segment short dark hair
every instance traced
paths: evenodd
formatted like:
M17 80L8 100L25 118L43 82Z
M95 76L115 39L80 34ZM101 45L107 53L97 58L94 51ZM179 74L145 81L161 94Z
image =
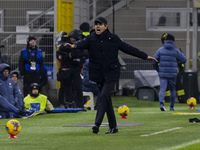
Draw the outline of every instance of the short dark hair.
M88 24L90 23L84 22L80 25L79 29L83 31L84 32L89 32L90 25Z
M175 41L175 39L173 35L168 33L164 33L161 37L161 40L164 45L164 40L170 40Z

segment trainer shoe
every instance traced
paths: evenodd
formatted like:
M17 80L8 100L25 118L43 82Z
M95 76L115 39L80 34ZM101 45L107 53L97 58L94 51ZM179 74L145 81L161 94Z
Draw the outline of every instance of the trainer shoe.
M94 127L93 125L92 131L93 129L93 133L97 134L99 132L99 128L96 124Z
M160 104L160 110L162 111L166 111L166 108L165 110L164 104Z
M170 107L170 111L175 111L173 107Z
M109 134L118 133L118 128L114 128L110 129L106 132L105 133L105 134Z
M23 112L23 114L21 116L22 119L26 119L31 117L37 112L33 111L27 111Z

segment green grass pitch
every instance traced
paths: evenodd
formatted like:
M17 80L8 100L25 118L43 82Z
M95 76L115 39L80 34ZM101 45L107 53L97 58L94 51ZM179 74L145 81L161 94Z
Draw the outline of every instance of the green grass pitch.
M170 103L165 103L166 112L161 112L159 108L159 102L145 101L140 101L133 97L113 96L112 99L113 105L118 123L145 123L141 125L124 127L125 126L118 126L119 133L115 134L105 134L109 127L100 127L100 131L97 135L92 133L92 127L64 127L78 124L89 123L94 123L96 111L87 110L87 112L67 113L53 113L45 115L35 116L29 119L16 119L20 121L22 127L21 132L17 135L19 139L9 139L8 134L5 129L6 122L11 119L4 119L0 120L0 150L175 150L200 150L200 123L190 123L188 118L196 118L200 119L200 114L196 111L200 109L199 103L194 107L197 109L189 109L188 104L175 103L175 112L169 111ZM127 117L127 119L120 119L116 108L121 105L126 105L130 108L130 113ZM107 123L107 118L105 114L103 123ZM172 114L174 113L182 113L180 114Z

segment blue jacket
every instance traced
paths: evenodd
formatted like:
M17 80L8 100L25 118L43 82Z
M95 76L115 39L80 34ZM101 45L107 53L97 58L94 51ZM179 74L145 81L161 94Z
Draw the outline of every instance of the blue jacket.
M20 55L19 62L19 67L20 73L21 75L28 74L36 74L41 76L43 72L43 61L42 50L37 48L37 47L34 49L29 49L30 58L27 52L27 49L25 48L22 50ZM36 62L35 70L31 68L31 62L34 62L32 61ZM36 57L35 58L35 53L36 49L37 51Z
M15 83L17 88L18 93L18 97L16 106L19 110L24 111L25 109L24 104L24 100L23 93L20 87L17 86L17 83ZM18 78L18 74L19 75L17 71L11 71L9 77L12 78L13 73L17 74L17 78Z
M3 73L4 70L7 69L11 70L10 66L8 64L2 63L4 64L0 64L0 96L4 97L9 103L15 106L16 106L16 104L18 100L18 95L17 86L11 78L7 77L4 76ZM8 110L0 106L0 111L10 111L12 110Z
M93 93L93 90L95 94L98 94L99 91L97 86L96 82L94 82L90 80L89 79L89 66L88 68L89 63L89 59L86 59L86 62L84 64L83 73L83 77L84 77L82 81L82 90L87 92L92 91Z
M154 68L158 71L159 75L159 77L166 78L175 78L177 77L177 73L178 61L182 62L180 63L184 63L186 62L186 58L182 52L180 50L176 49L175 44L172 40L167 40L163 45L162 47L158 49L154 56L154 58L158 60L158 62L154 62L153 64ZM159 62L159 67L158 65Z

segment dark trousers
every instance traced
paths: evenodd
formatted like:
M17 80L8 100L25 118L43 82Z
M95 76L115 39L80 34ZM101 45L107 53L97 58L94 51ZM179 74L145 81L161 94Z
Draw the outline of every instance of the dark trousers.
M81 108L85 107L82 105L84 105L83 101L82 84L82 80L80 76L80 69L74 69L69 76L69 77L66 78L61 80L61 89L59 91L59 103L62 104L64 103L64 97L66 97L66 102L70 102L75 101L76 105L77 108Z
M97 111L96 116L95 124L98 126L100 126L103 120L105 113L107 113L108 123L109 121L109 126L110 128L114 128L117 127L116 119L113 108L111 98L111 91L115 90L114 89L115 82L107 83L101 82L103 83L97 83L98 87L100 91L100 100Z
M24 74L23 83L23 87L24 97L26 97L29 93L30 95L30 85L33 83L39 83L40 79L40 75L36 74L26 74L25 76Z

